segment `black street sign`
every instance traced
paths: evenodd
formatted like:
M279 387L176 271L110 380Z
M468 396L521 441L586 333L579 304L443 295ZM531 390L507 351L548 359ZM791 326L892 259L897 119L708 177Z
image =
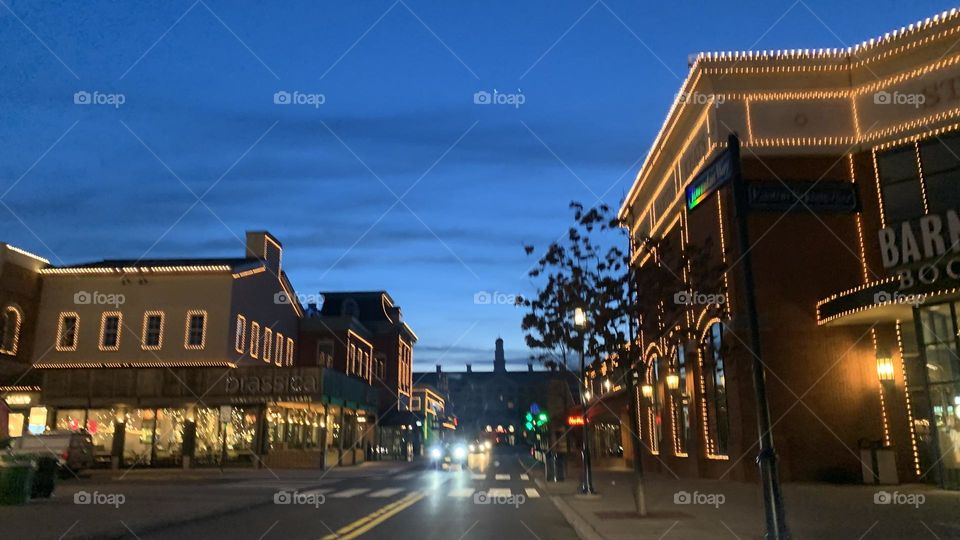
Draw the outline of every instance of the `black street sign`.
M856 187L853 183L830 181L813 182L799 181L783 182L776 180L758 182L748 182L747 187L747 205L750 211L771 211L775 212L798 211L811 211L817 213L844 213L855 212L860 208Z

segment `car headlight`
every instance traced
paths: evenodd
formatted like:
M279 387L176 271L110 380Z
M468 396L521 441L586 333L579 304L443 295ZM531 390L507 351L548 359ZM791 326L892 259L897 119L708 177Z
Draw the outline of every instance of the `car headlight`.
M471 452L471 453L476 451L476 449L475 445L471 444L468 447L469 452Z
M490 441L486 441L485 444L486 449L488 449L488 450L492 448L492 444Z
M431 458L435 459L439 459L441 457L442 453L440 449L436 447L435 447L430 450L430 454Z
M454 458L458 459L462 459L466 456L466 451L464 447L462 446L458 446L454 448L453 453Z

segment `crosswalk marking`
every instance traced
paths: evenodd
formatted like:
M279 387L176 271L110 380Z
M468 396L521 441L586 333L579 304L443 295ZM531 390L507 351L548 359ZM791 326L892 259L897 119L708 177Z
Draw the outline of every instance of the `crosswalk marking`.
M525 488L525 493L528 498L539 498L540 496L539 492L534 488Z
M473 474L472 475L472 479L475 480L483 480L487 477L486 476L485 474L479 474L475 473Z
M380 498L384 498L393 496L402 491L403 491L403 488L386 488L375 492L367 494L369 497Z
M350 498L361 494L370 491L368 488L355 488L349 489L331 494L330 497L335 498Z
M521 474L520 477L521 480L528 481L529 479L529 475L527 474Z
M453 490L449 494L450 497L461 498L467 498L474 494L475 488L458 488Z
M495 477L496 480L510 480L510 475L508 474L496 474Z
M510 488L492 488L488 490L488 496L496 498L510 497L512 494Z

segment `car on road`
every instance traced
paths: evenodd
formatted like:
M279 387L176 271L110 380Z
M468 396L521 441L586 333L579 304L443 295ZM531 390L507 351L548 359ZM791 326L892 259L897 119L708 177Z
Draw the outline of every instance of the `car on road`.
M466 462L468 453L467 447L464 443L457 441L450 441L439 443L433 446L429 450L429 455L432 463L438 468L456 465L463 466Z

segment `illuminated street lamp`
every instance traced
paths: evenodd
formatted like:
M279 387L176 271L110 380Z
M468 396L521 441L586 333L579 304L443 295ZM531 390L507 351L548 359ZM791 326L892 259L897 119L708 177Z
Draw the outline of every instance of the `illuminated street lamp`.
M675 373L669 373L665 378L668 389L672 391L676 391L679 387L679 376Z
M653 386L649 384L643 384L641 387L641 392L644 397L649 399L653 397Z
M584 420L582 428L582 434L583 440L582 453L583 478L580 492L584 494L595 494L592 482L592 476L590 452L589 422L586 404L590 398L590 392L585 388L586 384L585 377L585 334L587 326L587 319L583 308L577 307L574 311L574 326L578 331L580 370L580 394Z

